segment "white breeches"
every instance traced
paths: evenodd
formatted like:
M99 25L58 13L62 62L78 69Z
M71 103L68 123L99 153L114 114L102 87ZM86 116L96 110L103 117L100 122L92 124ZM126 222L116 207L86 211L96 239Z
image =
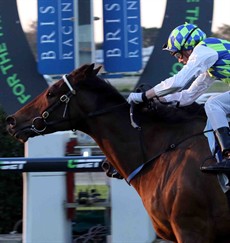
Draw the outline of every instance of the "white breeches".
M219 95L212 97L211 97L206 101L205 106L205 110L210 123L212 128L214 131L222 127L229 127L228 123L228 119L227 116L230 116L230 90Z

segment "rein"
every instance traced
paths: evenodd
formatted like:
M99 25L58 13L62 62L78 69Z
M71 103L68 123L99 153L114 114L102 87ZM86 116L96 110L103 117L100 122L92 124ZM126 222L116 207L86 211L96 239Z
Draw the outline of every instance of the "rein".
M105 114L111 112L116 109L124 105L129 105L127 104L129 103L126 102L110 107L97 111L88 113L87 117L92 117Z

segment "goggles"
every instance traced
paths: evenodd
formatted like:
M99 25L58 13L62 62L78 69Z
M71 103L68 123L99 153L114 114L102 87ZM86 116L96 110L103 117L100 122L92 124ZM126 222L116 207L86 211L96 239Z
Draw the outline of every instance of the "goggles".
M182 52L178 51L176 52L171 52L169 53L177 59L182 59L183 57L183 56Z

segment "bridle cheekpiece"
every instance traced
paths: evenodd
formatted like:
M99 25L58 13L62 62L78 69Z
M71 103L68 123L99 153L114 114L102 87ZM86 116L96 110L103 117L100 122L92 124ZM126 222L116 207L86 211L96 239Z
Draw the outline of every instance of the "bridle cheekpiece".
M65 94L60 97L58 102L54 104L49 107L44 111L42 113L40 117L36 117L34 118L31 126L31 131L32 129L35 133L40 134L46 130L48 124L46 121L52 111L54 111L56 107L57 107L61 104L65 103L65 106L63 114L63 118L65 118L67 110L68 105L70 100L73 95L76 95L76 91L72 86L68 80L67 77L67 75L66 74L61 77L69 89L70 91L66 94ZM42 120L44 125L44 126L42 129L38 128L36 128L36 121Z

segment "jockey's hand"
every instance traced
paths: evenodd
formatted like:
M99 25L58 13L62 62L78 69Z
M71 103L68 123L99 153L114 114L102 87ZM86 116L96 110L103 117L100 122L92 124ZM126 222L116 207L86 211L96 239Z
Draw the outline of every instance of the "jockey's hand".
M143 93L130 93L130 94L127 99L127 101L130 105L132 101L133 102L136 104L143 102Z

